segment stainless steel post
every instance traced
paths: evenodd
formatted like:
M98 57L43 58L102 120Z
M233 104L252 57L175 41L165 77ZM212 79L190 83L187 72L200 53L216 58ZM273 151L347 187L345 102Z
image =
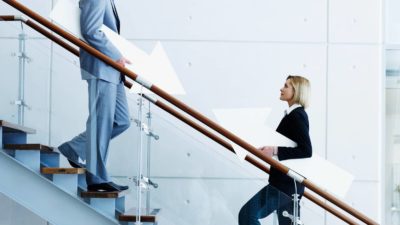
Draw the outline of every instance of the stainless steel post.
M146 175L150 182L151 176L151 140L152 136L150 135L151 133L147 135L147 168ZM148 102L148 107L147 120L149 131L151 131L151 122L152 118L151 109L151 104L149 100ZM146 209L148 215L150 212L150 188L148 188L146 194Z
M137 207L136 214L137 212L136 219L136 225L140 225L141 223L141 191L142 171L142 163L143 143L142 139L143 129L142 117L143 101L143 94L142 96L143 87L141 87L141 93L139 94L138 105L139 103L138 113L139 139L139 143L138 156L137 154L138 159L137 184Z
M18 54L19 62L19 79L18 96L18 100L14 102L18 107L18 124L23 125L24 125L24 110L25 104L24 100L25 90L25 77L26 55L26 42L27 36L24 31L23 28L21 32L19 35L19 50Z

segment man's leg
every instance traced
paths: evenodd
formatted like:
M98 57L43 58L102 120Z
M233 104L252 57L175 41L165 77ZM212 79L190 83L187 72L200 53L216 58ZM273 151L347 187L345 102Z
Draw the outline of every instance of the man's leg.
M275 188L270 185L268 185L262 189L245 204L241 209L239 213L239 225L260 225L259 219L267 217L269 215L278 208L279 195L279 191Z
M86 131L80 134L69 141L64 143L58 147L59 151L67 158L72 161L76 163L78 163L78 158L81 158L82 160L86 160L86 146L87 144Z
M87 125L87 168L90 172L87 176L87 181L88 185L111 182L106 169L106 160L108 152L109 143L111 138L114 122L117 93L117 85L98 79L94 79L92 80L88 80L89 86L89 112L90 114Z
M116 107L114 121L112 133L111 137L112 139L119 135L129 128L130 124L130 118L128 105L126 96L125 92L125 88L123 83L120 83L117 87Z

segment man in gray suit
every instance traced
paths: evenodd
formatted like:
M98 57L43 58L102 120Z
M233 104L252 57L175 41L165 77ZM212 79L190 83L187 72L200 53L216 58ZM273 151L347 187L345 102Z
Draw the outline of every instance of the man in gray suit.
M89 117L86 124L86 131L58 147L59 151L66 156L73 167L83 167L84 165L79 163L79 158L86 161L86 168L88 172L86 176L89 191L119 191L128 189L128 187L115 184L111 181L106 169L106 164L110 140L117 136L130 127L130 121L127 101L123 84L124 76L114 69L82 49L80 51L80 62L82 79L87 81L88 85L89 99ZM130 62L126 59L120 53L107 38L100 28L103 24L116 32L120 33L120 23L114 2L114 0L80 0L81 18L80 17L81 32L87 43L123 66Z

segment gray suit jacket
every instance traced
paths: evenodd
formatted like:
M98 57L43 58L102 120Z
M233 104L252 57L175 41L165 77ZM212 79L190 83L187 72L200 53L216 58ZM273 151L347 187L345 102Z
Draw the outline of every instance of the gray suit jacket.
M81 28L81 32L86 41L93 47L116 61L122 57L121 53L114 46L107 38L104 33L99 30L103 24L116 32L119 32L119 21L113 10L111 0L80 0L79 4L81 11L80 22ZM117 84L122 80L119 72L82 49L80 49L80 62L82 79L86 80L91 79L100 79Z

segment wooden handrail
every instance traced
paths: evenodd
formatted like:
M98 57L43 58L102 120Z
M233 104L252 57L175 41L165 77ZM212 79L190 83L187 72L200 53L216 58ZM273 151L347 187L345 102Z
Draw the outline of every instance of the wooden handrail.
M4 16L0 16L0 21L15 21L18 20L14 17L16 16L9 15L2 15Z
M108 64L118 71L132 79L166 100L170 103L215 131L248 151L273 167L286 174L291 173L290 169L279 162L265 155L255 147L240 138L216 123L182 102L173 96L169 94L157 86L147 81L135 73L124 67L78 38L60 28L45 18L36 13L17 1L15 0L2 0L21 12L27 15L44 26L76 45L83 49L90 54ZM377 225L379 224L368 217L317 186L307 179L304 179L300 182L306 186L306 187L355 217L369 225Z
M154 104L156 105L180 120L221 145L235 154L233 147L226 141L197 124L170 107L158 100ZM66 49L66 50L79 57L79 51L74 48L56 36L45 30L35 23L28 19L26 20L21 20L21 18L13 16L0 16L0 21L21 21L28 25L32 28L55 42ZM358 224L340 212L319 199L313 196L305 190L304 196L313 202L344 221L351 225L356 225ZM262 164L260 162L249 156L246 156L245 160L252 164L261 170L269 174L269 168ZM131 88L133 84L128 81L125 81L125 87ZM148 96L144 95L145 99L152 100Z

